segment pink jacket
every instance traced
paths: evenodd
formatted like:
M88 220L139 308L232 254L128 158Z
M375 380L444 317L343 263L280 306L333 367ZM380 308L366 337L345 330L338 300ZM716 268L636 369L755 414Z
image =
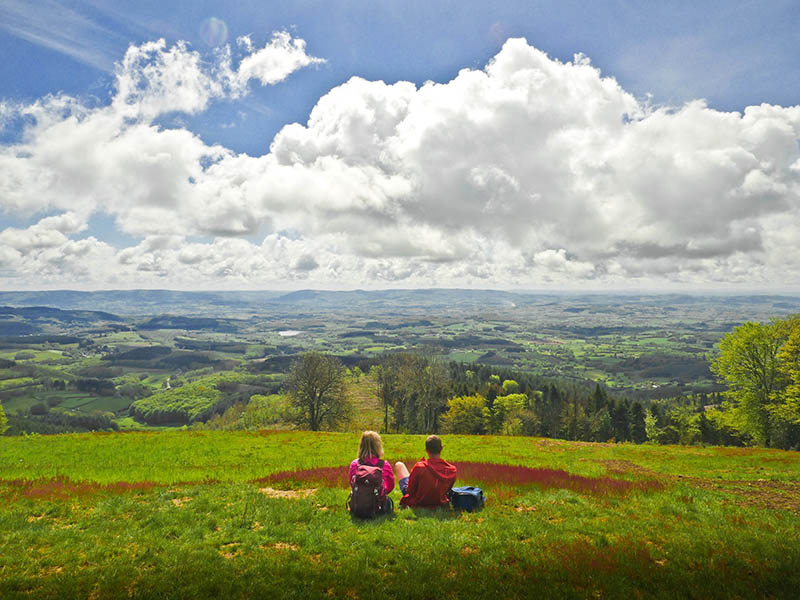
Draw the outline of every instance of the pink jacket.
M385 461L383 468L383 487L384 494L388 495L394 488L395 484L395 479L392 466L389 461ZM348 485L357 471L358 459L354 459L350 465L348 477ZM374 457L367 460L368 464L377 465L380 460Z

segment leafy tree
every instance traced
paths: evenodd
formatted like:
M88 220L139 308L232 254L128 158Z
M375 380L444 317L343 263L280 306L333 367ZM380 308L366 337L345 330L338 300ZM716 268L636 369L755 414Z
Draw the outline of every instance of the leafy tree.
M661 429L657 425L657 418L652 410L648 410L644 418L647 441L654 443L659 443L661 435Z
M704 412L709 429L704 436L703 441L714 444L742 446L748 444L752 444L752 438L740 432L736 429L734 419L731 411L720 408L710 408Z
M503 433L509 435L517 435L521 433L522 423L520 419L521 414L528 404L528 397L524 394L515 393L502 396L498 396L494 401L491 410L491 417L492 431L495 433Z
M317 432L323 425L333 426L345 419L349 408L345 395L345 369L336 357L316 352L309 352L301 355L291 366L287 380L289 393L298 412L297 423Z
M482 434L486 433L490 415L489 410L486 406L486 399L477 394L472 396L459 396L452 398L448 401L448 411L442 417L444 430L450 433L473 434Z
M246 408L245 402L237 402L231 406L221 415L216 415L207 421L204 426L198 422L196 426L198 429L223 430L236 430L244 428L240 424L240 419Z
M774 415L779 419L792 424L800 424L800 322L795 319L790 321L788 338L779 351L778 356L781 362L779 367L787 382L785 390L777 405L771 407Z
M7 418L4 410L2 404L0 404L0 436L8 429L7 422Z
M603 409L595 413L590 420L591 441L600 442L605 442L609 440L614 436L611 417L607 409L603 407Z
M502 382L502 395L517 394L519 391L519 386L518 382L512 379L508 379Z
M51 434L73 432L104 431L119 431L119 426L110 419L114 415L110 413L90 415L73 415L62 412L51 412L43 415L19 414L10 416L8 421L9 435L20 435L24 433L30 433Z
M280 426L284 427L288 424L297 420L289 396L276 394L266 395L255 394L251 396L249 402L237 402L228 408L223 414L214 416L205 425L195 424L202 429L237 430L255 430Z
M718 354L712 360L710 369L728 385L725 395L730 401L728 408L735 420L736 428L752 437L758 444L770 446L773 428L770 417L771 404L776 403L776 393L781 390L784 376L780 368L779 352L785 340L786 323L777 321L767 324L748 322L735 328L721 340Z
M691 407L687 406L675 406L669 411L669 415L676 430L678 435L678 442L683 445L691 445L701 441L702 435L699 415L693 411Z
M244 429L256 429L281 424L289 423L297 420L297 416L291 402L291 398L285 395L272 394L270 395L253 395L240 419L240 423Z

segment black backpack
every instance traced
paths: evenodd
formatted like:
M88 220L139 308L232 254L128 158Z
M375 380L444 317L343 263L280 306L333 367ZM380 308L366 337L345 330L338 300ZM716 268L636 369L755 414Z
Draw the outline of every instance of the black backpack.
M485 501L485 496L480 488L472 486L453 487L448 493L449 499L453 508L463 510L470 512L481 509L484 505Z
M379 460L377 465L366 464L359 460L356 472L351 479L351 493L347 503L348 509L353 516L366 519L375 517L380 514L391 512L393 503L383 492L383 472L384 460Z

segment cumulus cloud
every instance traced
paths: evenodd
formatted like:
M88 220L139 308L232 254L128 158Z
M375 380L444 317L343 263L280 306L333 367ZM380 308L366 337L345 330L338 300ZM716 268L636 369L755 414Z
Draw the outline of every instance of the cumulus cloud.
M243 36L237 39L238 44L247 50L248 54L241 61L235 74L235 79L240 89L244 88L250 80L256 79L263 85L273 85L283 80L293 72L309 65L314 64L325 63L324 59L310 56L306 53L306 41L299 38L292 38L288 32L274 32L272 39L262 49L255 50L250 36Z
M245 37L237 45L246 54L235 67L230 48L219 52L210 62L180 43L168 49L162 41L131 48L118 66L116 91L109 106L89 109L68 96L49 97L19 110L30 120L22 142L0 149L0 193L6 213L54 212L79 221L98 211L114 216L120 229L143 240L131 248L113 249L93 240L83 264L112 252L113 260L98 271L135 286L165 278L189 286L303 284L358 286L472 285L514 287L593 285L703 285L729 281L741 285L782 285L800 276L800 163L800 107L750 106L740 113L715 111L700 100L678 107L655 107L634 97L579 54L569 63L554 60L521 39L509 40L484 69L465 69L447 83L387 83L354 77L320 98L305 124L287 124L274 138L266 155L251 156L206 143L187 129L158 127L155 118L169 112L198 113L217 97L244 95L249 81L272 85L297 69L321 61L307 54L304 41L279 32L261 49ZM30 256L75 241L78 229L41 221L29 229L0 232L0 270L33 273L42 265ZM210 236L211 242L186 242L186 236Z

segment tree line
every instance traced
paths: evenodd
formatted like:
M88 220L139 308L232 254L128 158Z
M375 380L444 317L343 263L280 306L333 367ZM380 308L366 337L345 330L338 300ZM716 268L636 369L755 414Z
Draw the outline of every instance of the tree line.
M363 361L360 367L375 379L383 414L383 431L403 433L449 432L453 433L526 435L578 441L677 444L744 445L756 444L785 448L800 447L800 365L800 327L796 318L764 325L747 323L724 337L718 353L709 357L713 369L728 386L726 393L701 393L652 401L631 399L613 394L599 383L570 383L547 379L532 374L489 366L447 362L431 348L418 352L387 353L373 361ZM311 352L302 355L293 361L287 379L288 404L296 424L313 430L334 429L343 424L354 407L348 407L344 392L345 368L334 356ZM742 352L751 357L755 351L775 362L753 359L750 369L742 373ZM759 339L764 347L757 351L753 346Z
M645 425L646 409L640 402L611 396L602 385L589 386L551 381L531 374L488 366L447 362L431 348L418 352L402 352L385 354L375 361L362 363L362 367L375 380L383 414L383 432L413 433L447 432L454 433L527 435L589 441L647 441ZM335 429L343 423L350 412L344 392L345 369L334 356L317 353L305 353L293 362L287 378L287 389L297 425L314 430L322 428Z

